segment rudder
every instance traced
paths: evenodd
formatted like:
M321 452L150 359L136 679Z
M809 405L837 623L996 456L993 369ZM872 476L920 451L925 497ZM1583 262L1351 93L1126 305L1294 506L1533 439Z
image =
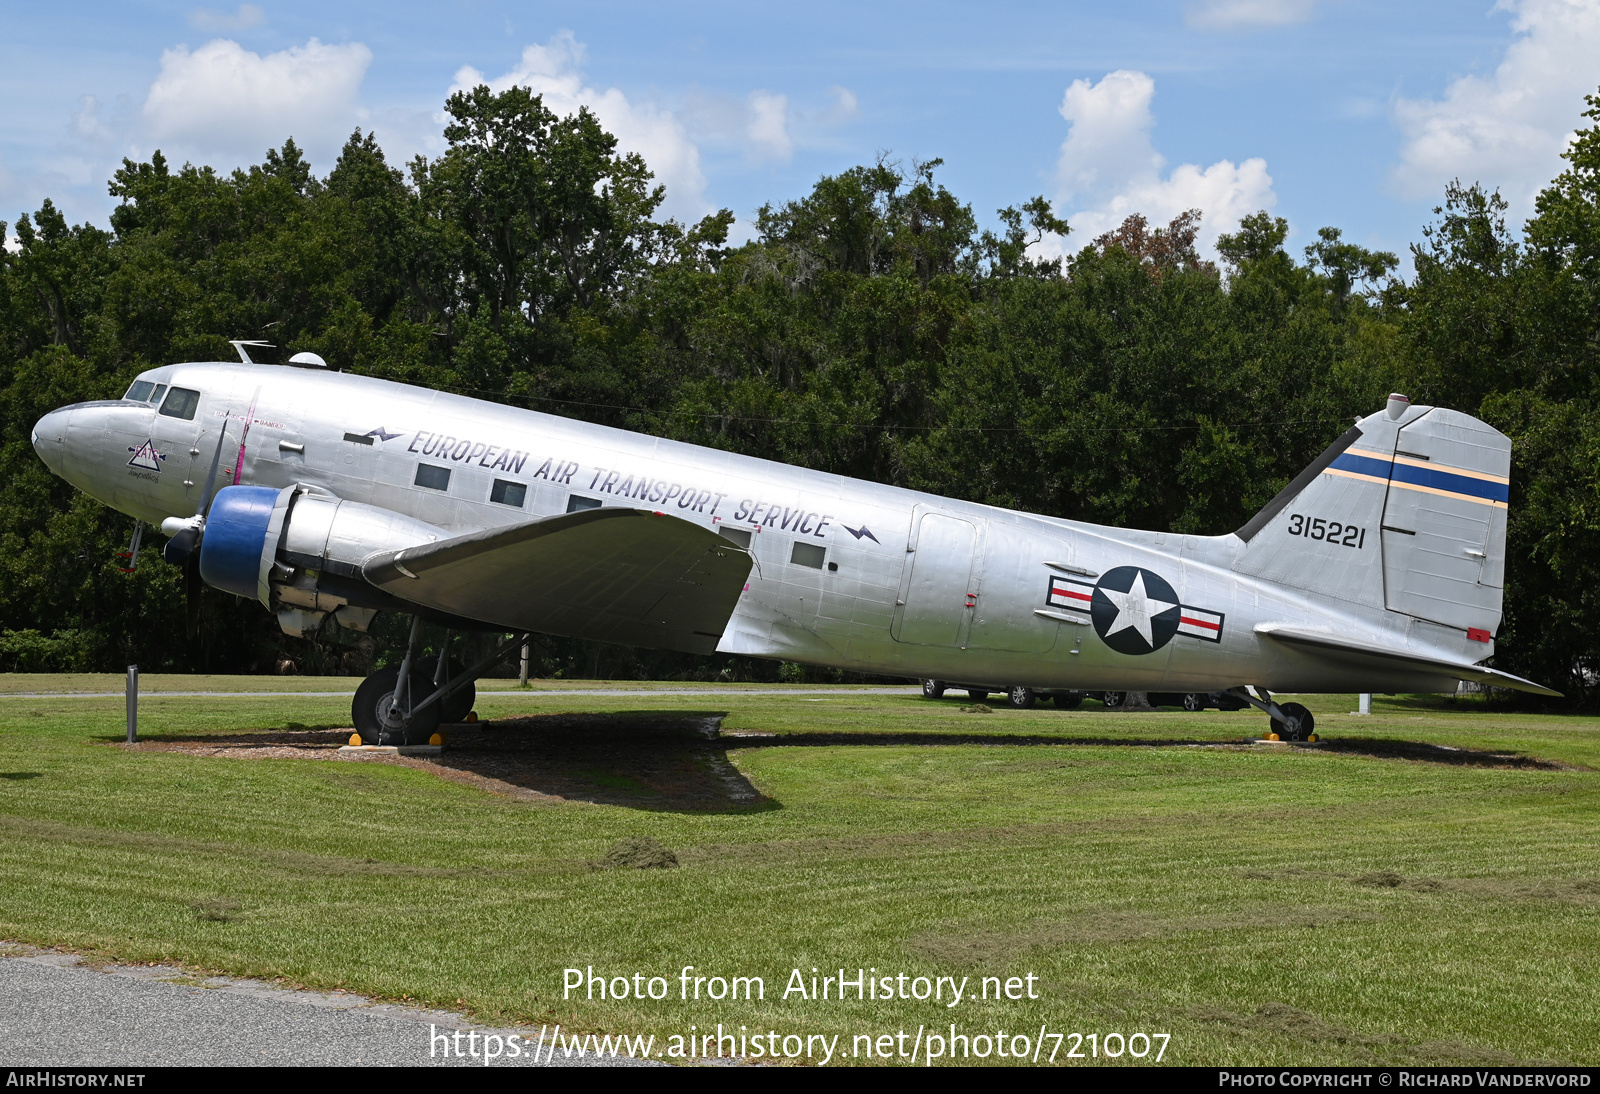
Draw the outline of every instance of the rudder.
M1465 632L1469 638L1488 643L1499 626L1503 596L1510 439L1474 417L1443 408L1414 407L1397 395L1385 411L1365 418L1330 447L1235 535L1245 543L1234 564L1234 571L1328 597L1388 610Z

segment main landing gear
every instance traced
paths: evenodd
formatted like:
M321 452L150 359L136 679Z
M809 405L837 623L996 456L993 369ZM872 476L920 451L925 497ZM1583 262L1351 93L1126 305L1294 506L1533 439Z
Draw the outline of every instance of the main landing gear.
M456 722L466 717L476 701L475 681L485 670L526 642L528 634L516 634L467 671L448 657L448 636L432 666L424 663L421 650L421 617L414 617L406 652L400 667L380 670L368 676L358 688L352 704L353 724L363 744L406 745L427 743L442 722Z
M1314 742L1319 739L1314 731L1315 722L1312 714L1303 704L1291 703L1277 704L1266 689L1239 687L1228 690L1233 695L1268 714L1271 720L1271 740Z

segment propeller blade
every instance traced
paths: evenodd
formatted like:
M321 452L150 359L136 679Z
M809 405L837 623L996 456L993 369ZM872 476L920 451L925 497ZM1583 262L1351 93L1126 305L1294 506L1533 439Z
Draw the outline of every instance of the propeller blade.
M229 419L225 418L220 429L218 441L204 486L199 508L196 511L196 515L208 516L213 498L213 490L219 469L220 459L226 437L227 426Z
M252 396L244 423L236 462L232 477L232 485L238 485L241 481L249 429L252 423L261 388L258 386Z
M198 636L200 619L200 599L204 584L201 575L199 565L200 558L198 551L191 551L184 563L186 626L188 637L192 640Z
M162 548L162 558L172 564L183 564L190 558L198 558L195 549L201 534L199 528L187 527L174 534Z

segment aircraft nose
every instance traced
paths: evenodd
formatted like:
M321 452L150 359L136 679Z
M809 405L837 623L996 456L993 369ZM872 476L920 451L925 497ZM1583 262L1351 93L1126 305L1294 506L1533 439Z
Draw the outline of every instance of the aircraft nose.
M34 449L44 463L54 471L58 467L68 434L71 408L63 408L49 413L42 417L33 428L31 439Z

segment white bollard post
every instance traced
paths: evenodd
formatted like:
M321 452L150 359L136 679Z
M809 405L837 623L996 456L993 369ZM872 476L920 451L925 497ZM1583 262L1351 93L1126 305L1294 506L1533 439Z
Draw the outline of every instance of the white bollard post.
M530 652L528 643L524 642L521 647L519 681L519 686L527 686L529 680Z
M1359 702L1358 713L1361 715L1370 715L1371 711L1371 707L1372 693L1361 693L1359 697Z

